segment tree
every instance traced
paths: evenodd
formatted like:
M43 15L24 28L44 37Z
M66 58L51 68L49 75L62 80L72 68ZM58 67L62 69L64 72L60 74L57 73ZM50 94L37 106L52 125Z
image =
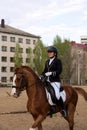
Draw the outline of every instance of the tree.
M22 51L19 44L17 42L15 49L14 60L15 66L21 67L20 66L22 65L23 61L22 55L21 52Z
M58 55L59 59L61 59L63 67L63 71L61 75L62 80L63 79L70 80L71 76L71 67L72 61L71 52L71 48L70 41L66 39L64 39L63 43L61 39L58 35L57 35L54 40L53 45L54 43L54 46L58 48Z
M26 61L27 65L31 67L32 69L33 67L33 59L32 61L33 56L32 49L29 47L27 50L27 56Z
M40 75L44 68L46 59L47 57L47 49L43 44L41 40L39 39L37 42L36 46L34 50L34 64L36 72Z

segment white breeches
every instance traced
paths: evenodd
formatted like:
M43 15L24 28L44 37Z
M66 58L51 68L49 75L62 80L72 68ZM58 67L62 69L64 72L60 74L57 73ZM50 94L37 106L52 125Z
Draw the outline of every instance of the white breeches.
M50 82L50 83L54 89L55 91L56 98L59 100L60 96L60 82Z

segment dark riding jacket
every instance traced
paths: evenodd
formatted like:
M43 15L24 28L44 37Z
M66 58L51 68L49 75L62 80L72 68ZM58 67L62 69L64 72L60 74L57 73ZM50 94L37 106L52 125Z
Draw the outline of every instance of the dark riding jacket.
M53 72L51 76L49 76L50 83L51 82L60 82L60 75L62 71L62 64L60 59L57 59L56 56L50 65L49 64L50 59L49 59L46 61L44 70L41 75L43 75L44 76L46 72Z

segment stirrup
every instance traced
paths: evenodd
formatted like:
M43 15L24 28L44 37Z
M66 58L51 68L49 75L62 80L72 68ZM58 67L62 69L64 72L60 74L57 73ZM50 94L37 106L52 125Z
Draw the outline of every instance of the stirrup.
M65 117L67 116L66 110L64 108L61 112L62 116Z
M49 113L46 115L49 115L52 119L53 115L54 114L56 113L56 109L55 106L51 106L50 109Z

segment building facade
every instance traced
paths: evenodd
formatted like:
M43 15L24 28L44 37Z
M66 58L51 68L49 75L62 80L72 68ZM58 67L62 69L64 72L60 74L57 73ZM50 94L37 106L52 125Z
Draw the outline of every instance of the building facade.
M8 84L12 82L13 73L14 67L14 55L15 51L16 43L19 43L22 51L23 63L23 65L26 65L27 51L27 50L29 47L33 50L35 46L37 41L40 37L29 33L23 31L12 27L7 25L5 25L5 23L4 19L1 20L0 29L0 83L3 84Z
M79 37L81 38L81 43L86 44L87 44L87 36L83 36Z
M72 66L73 70L71 81L72 84L84 85L87 84L87 44L79 43L77 43L72 41L71 44L72 50L71 48L71 52L73 59L73 60L72 64L73 62Z

